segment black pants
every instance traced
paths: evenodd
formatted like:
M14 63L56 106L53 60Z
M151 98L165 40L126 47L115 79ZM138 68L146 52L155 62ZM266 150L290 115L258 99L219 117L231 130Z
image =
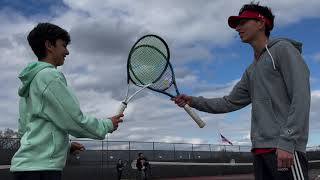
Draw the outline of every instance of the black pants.
M290 168L286 170L283 170L279 171L277 167L277 156L274 151L274 153L270 153L258 155L254 155L254 168L255 180L309 180L308 177L308 162L306 156L306 154L301 152L295 152L294 155L294 165Z
M25 171L21 172L13 172L14 178L14 180L61 180L62 178L62 172L60 171Z
M118 179L119 180L121 180L122 173L122 169L121 171L117 171Z

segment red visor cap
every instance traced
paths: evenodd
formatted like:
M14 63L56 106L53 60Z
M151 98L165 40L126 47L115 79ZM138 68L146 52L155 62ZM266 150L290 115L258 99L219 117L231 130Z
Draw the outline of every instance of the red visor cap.
M258 12L252 11L244 11L238 16L230 16L228 19L228 24L231 28L235 29L238 25L240 21L240 20L245 19L255 19L265 21L266 27L272 29L272 25L270 20L265 17Z

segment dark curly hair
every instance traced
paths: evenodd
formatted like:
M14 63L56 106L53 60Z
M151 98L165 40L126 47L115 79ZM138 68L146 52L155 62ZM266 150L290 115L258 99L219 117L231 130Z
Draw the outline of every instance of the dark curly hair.
M270 8L266 6L260 6L258 1L257 3L251 2L252 3L243 5L239 12L239 16L242 12L247 11L251 11L258 12L266 18L270 20L271 24L271 27L267 27L266 25L265 34L268 38L270 35L270 31L273 29L274 25L274 19L275 17L272 12Z
M46 57L46 50L45 43L47 39L51 44L55 46L56 42L56 40L60 39L64 41L68 44L69 44L71 40L70 37L69 33L65 30L56 25L49 23L39 23L37 26L32 29L27 38L28 42L34 53L38 58L38 60L40 60L45 57Z

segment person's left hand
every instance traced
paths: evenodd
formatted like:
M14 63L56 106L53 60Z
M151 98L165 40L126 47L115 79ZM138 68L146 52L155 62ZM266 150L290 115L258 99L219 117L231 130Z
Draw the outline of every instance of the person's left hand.
M73 142L71 143L70 154L74 155L78 154L83 151L85 150L85 149L84 145L77 142Z
M286 170L292 166L293 164L293 154L284 150L278 149L276 151L277 158L277 162L278 170L281 170L286 169Z

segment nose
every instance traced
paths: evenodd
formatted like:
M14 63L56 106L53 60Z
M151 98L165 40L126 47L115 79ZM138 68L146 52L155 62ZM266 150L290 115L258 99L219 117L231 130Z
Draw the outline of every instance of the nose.
M70 50L66 49L66 55L69 55L69 51Z

